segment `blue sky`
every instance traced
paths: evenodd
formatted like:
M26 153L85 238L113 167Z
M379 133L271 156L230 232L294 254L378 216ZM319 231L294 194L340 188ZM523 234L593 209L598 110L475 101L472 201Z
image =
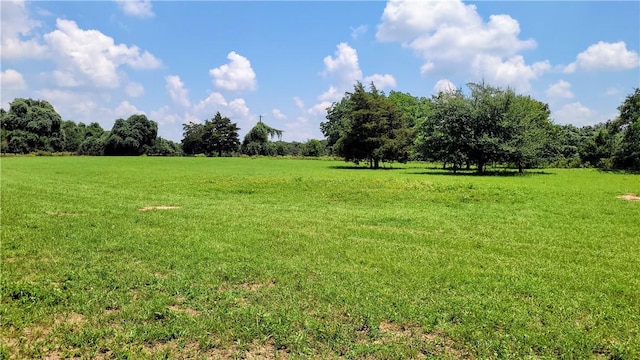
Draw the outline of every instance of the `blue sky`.
M395 90L428 97L440 90L480 81L514 89L549 104L554 122L561 124L590 125L615 117L620 104L640 83L640 1L615 2L575 1L415 1L299 2L268 1L248 2L198 1L192 2L156 1L13 2L1 0L1 106L6 109L16 96L49 100L64 119L87 123L98 122L108 131L116 119L142 112L159 124L159 135L180 142L183 124L212 118L217 111L238 123L243 136L262 116L265 123L285 131L283 139L291 142L323 137L318 127L326 114L325 108L351 90L355 81L372 82L387 92Z

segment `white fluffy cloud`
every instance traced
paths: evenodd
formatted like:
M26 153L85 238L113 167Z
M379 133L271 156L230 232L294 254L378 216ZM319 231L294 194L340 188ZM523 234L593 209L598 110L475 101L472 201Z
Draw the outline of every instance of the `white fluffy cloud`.
M41 25L39 22L30 18L26 7L24 1L0 1L0 53L3 59L36 58L44 57L46 53L46 47L34 39L23 40L22 38L32 35L34 29Z
M578 126L591 125L600 121L596 112L583 105L579 102L573 102L565 105L559 109L552 112L551 116L560 124L572 124Z
M226 56L230 61L230 63L222 65L219 67L211 69L209 72L213 78L215 86L225 90L234 91L255 90L257 85L255 72L252 68L249 60L233 51Z
M118 5L125 14L136 17L145 18L152 17L155 15L152 9L151 0L116 0Z
M191 105L188 97L188 90L184 88L184 84L181 80L179 76L175 75L170 75L165 77L166 84L165 87L171 98L174 103L183 107L187 107Z
M456 90L457 88L454 83L447 79L441 79L436 82L433 89L433 93L437 94L441 92L451 92Z
M10 90L22 90L26 89L26 83L21 73L13 69L8 69L5 71L0 71L0 86L3 91Z
M572 73L577 69L592 70L607 69L618 70L631 69L640 66L640 57L637 52L628 50L624 41L610 43L601 41L596 44L591 45L584 51L578 54L575 61L567 66L564 71L568 73Z
M550 85L546 92L547 95L552 98L573 98L573 94L571 90L571 84L563 80L559 80L559 81L555 83Z
M519 38L520 28L519 22L508 15L491 15L486 23L478 13L474 5L465 5L461 0L449 1L430 1L390 0L386 6L376 36L379 41L388 42L399 42L403 46L412 50L425 61L420 69L422 75L439 69L449 74L458 73L485 78L500 85L507 85L526 90L530 88L529 82L551 68L547 61L527 65L519 51L536 47L536 42L532 39L523 40ZM472 73L468 74L470 68Z
M537 78L544 73L550 70L552 65L547 61L539 62L529 65L526 64L524 58L520 55L516 55L505 60L500 57L481 54L476 56L472 64L472 68L476 77L486 79L489 83L502 86L510 86L519 91L525 92L531 89L530 81Z
M282 113L280 109L276 108L272 109L272 114L275 119L281 120L286 119L286 115Z
M362 72L359 65L357 51L346 43L340 43L337 48L333 57L329 55L324 58L325 69L322 73L326 76L330 76L334 77L342 84L346 84L351 85L362 78Z
M142 114L146 115L144 111L139 110L133 105L127 101L122 101L114 111L114 113L117 117L122 118L127 118L132 115L137 114Z
M43 36L50 50L51 54L58 64L58 69L53 73L53 77L60 86L68 86L91 85L101 88L115 88L120 84L121 76L118 72L119 66L126 65L135 69L153 69L161 66L161 62L148 52L142 51L136 46L129 46L122 44L115 45L114 39L96 30L81 30L74 21L59 19L55 22L57 29Z
M386 88L393 88L396 86L396 82L395 78L391 75L387 74L382 75L378 74L373 74L375 75L368 76L363 79L364 84L369 84L373 82L376 88L380 90Z
M302 110L305 108L305 105L303 101L299 97L295 96L293 99L297 107Z

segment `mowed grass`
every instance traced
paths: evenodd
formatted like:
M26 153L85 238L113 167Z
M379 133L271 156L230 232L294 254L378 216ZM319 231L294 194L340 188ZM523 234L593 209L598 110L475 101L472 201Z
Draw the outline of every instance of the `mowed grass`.
M339 161L230 158L161 158L57 157L1 159L1 353L7 358L187 358L628 358L640 358L640 203L615 198L624 193L640 194L640 176L586 170L534 170L523 176L455 176L424 164L395 165L393 170L354 169ZM139 211L146 206L174 206L180 208Z

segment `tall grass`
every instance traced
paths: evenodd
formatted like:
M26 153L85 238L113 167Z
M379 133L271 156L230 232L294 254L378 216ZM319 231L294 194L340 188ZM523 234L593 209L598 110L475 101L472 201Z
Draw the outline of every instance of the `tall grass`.
M0 333L4 357L178 358L190 357L383 358L433 357L468 358L542 357L547 358L640 358L640 202L617 200L616 195L640 192L640 176L583 169L533 171L523 176L454 176L423 164L396 165L392 171L373 171L351 168L340 162L236 158L179 158L38 157L1 159L2 213ZM177 208L139 211L147 206L172 206Z

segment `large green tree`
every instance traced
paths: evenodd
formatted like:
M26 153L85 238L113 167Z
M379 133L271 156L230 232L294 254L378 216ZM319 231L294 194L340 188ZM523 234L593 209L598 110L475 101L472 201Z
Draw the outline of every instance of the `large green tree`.
M328 109L327 123L321 124L321 129L326 136L330 145L337 137L333 150L347 161L351 161L357 164L362 161L366 161L371 168L379 168L381 162L394 161L406 162L409 158L411 148L412 132L407 123L406 117L395 102L388 99L382 92L378 91L373 82L367 92L362 83L356 82L353 93L347 93L341 102L335 103Z
M271 127L261 121L259 121L245 136L241 148L242 153L248 155L275 155L276 151L275 145L269 140L277 137L281 139L283 131Z
M56 152L64 150L64 136L61 129L62 120L60 116L49 102L41 100L18 98L10 103L10 108L8 112L3 110L0 116L0 137L1 149L3 152L16 153L27 153L41 150L46 151Z
M614 159L614 165L619 168L627 169L640 170L640 88L636 88L634 92L626 97L623 103L618 109L620 111L619 122L623 130L623 135L618 148L616 151Z
M134 156L148 153L154 145L157 135L158 128L156 122L148 119L145 115L141 114L132 115L127 119L117 119L114 124L106 140L105 147L105 155L115 155Z
M237 151L240 145L240 142L238 132L240 130L236 123L232 123L228 117L222 117L218 111L214 118L209 121L205 121L202 137L205 153L210 155L216 153L220 158L223 154L231 154Z

